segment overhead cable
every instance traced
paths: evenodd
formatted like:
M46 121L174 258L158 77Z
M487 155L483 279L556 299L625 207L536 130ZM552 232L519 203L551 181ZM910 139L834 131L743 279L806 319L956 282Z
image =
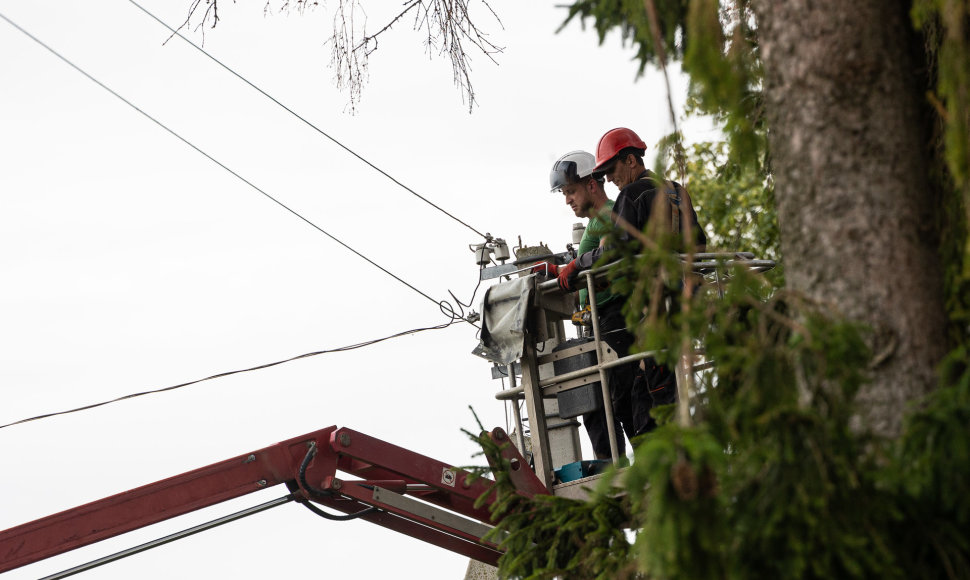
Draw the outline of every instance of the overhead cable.
M444 329L458 321L456 319L440 325L415 329L399 332L395 334L350 345L307 353L282 360L248 368L220 373L203 378L171 386L134 393L97 403L86 405L68 410L48 413L0 425L0 429L55 416L69 414L92 409L114 403L143 396L177 389L217 378L264 369L302 359L329 353L348 351L368 346L392 339L425 331Z
M437 305L442 312L454 321L456 317L453 307L445 301L440 301L433 298L348 245L280 201L201 149L97 79L1 13L0 18L37 43L62 61L111 94L196 151L252 188L291 213L322 233L334 241L414 291Z
M197 45L161 19L133 0L128 1L170 31L173 36L177 36L258 92L334 143L405 190L485 239L489 239L489 237L421 195L363 157L288 107L256 85Z

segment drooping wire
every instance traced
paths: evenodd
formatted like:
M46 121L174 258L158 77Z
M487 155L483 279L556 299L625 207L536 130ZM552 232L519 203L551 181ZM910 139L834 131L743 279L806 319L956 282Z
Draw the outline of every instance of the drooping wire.
M472 295L467 303L462 303L460 299L453 293L449 289L449 293L455 301L457 303L464 308L469 308L471 307L478 290L480 287L482 279L481 276L481 271L480 271L479 280L474 289ZM484 265L479 269L481 270L484 269Z
M444 315L450 317L453 321L462 320L468 322L473 326L481 330L473 321L468 319L465 314L465 308L470 308L473 302L482 281L481 270L479 274L479 279L467 304L462 302L449 288L448 292L458 306L458 311L456 312L452 304L444 300L439 303L439 308ZM480 270L485 267L483 265Z
M455 320L453 308L450 315L444 308L441 301L435 299L340 240L242 176L201 149L100 81L45 43L11 20L0 12L0 19L2 19L78 72L178 139L255 190L308 224L348 250L425 298L439 306L443 313Z
M221 61L187 38L151 12L133 0L128 1L170 31L173 36L177 36L230 73L310 127L318 133L349 153L405 190L483 238L488 239L488 237L467 223L421 195L363 157L291 109Z
M399 332L395 334L350 345L307 353L278 361L259 365L249 368L218 373L204 378L166 387L134 393L97 403L90 404L68 410L48 413L0 425L0 429L16 425L61 415L69 414L92 409L114 403L147 395L174 390L207 381L232 375L260 370L302 359L324 354L354 350L389 340L426 331L444 329L458 321L454 319L440 325L415 329Z

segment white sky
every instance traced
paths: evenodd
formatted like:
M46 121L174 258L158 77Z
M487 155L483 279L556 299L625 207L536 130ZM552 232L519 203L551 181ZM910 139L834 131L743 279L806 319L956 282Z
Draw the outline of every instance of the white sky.
M221 169L70 68L5 22L0 23L0 424L443 322L438 307L352 254ZM561 154L580 147L592 151L601 133L616 126L634 127L650 146L670 130L663 87L656 73L635 84L636 65L616 37L600 48L594 32L575 25L555 35L565 11L552 3L494 1L505 29L482 20L504 50L497 67L476 56L473 77L480 106L469 116L445 60L426 57L418 36L403 22L380 42L357 115L344 113L348 97L333 87L327 46L331 17L323 8L300 15L263 14L262 4L220 2L221 23L206 33L205 49L360 154L478 230L563 251L575 219L558 194L548 194L548 169ZM331 425L347 426L446 462L468 465L476 449L459 430L474 427L470 404L488 427L506 424L487 363L469 354L477 342L474 328L461 324L346 353L330 354L73 414L0 429L0 530ZM1 12L196 145L343 241L432 296L447 299L449 289L466 301L476 284L477 268L467 244L480 241L474 233L399 188L221 69L178 38L163 46L167 32L125 0L90 2L0 0ZM88 572L83 578L328 577L462 578L468 559L364 522L327 522L294 503ZM277 487L11 572L4 579L37 578L286 494ZM169 23L180 23L190 2L144 0L143 5ZM383 21L374 2L367 3L372 31Z

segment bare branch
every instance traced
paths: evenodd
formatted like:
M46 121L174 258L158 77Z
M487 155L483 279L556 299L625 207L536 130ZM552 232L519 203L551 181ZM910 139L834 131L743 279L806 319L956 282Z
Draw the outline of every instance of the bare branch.
M372 41L376 44L376 40L379 35L392 28L393 25L405 15L414 8L420 5L419 0L412 0L407 2L403 11L396 16L387 24L376 33L372 35L364 37L360 44L354 47L354 51L363 49L369 53L374 51L374 49L367 51L367 44Z
M196 26L196 30L202 30L203 39L202 43L204 46L204 27L207 22L211 22L210 28L215 28L219 20L218 11L218 0L205 0L206 7L201 19L200 23ZM175 31L165 42L167 43L178 31L189 27L191 19L198 9L203 0L192 0L186 18L181 25L177 27Z
M367 59L369 54L366 50L367 42L355 43L354 15L359 9L357 0L340 0L334 15L333 26L334 33L327 42L332 44L330 65L334 72L334 78L337 88L341 90L348 89L350 94L349 106L352 113L356 110L356 105L359 101L361 89L368 77L367 68ZM376 51L376 37L373 44ZM363 20L366 24L366 13ZM363 50L358 49L363 44Z
M495 63L494 55L503 51L503 48L490 41L487 33L480 29L469 13L469 4L475 0L408 0L401 11L373 35L364 35L359 43L352 44L353 31L345 31L335 19L331 64L336 70L335 74L339 88L348 87L351 93L351 108L355 106L365 79L367 60L371 54L377 50L379 37L387 32L407 14L414 12L413 30L424 30L424 44L430 56L434 50L441 56L447 55L451 62L454 81L462 93L463 101L467 102L471 113L476 101L474 89L471 80L471 55L468 51L472 46ZM349 3L351 17L360 4L357 0L339 0L338 13L345 13L344 3ZM501 25L501 21L486 0L480 0L495 20Z
M379 39L410 13L414 14L413 31L423 31L423 42L429 55L447 56L451 63L454 83L460 90L471 113L476 102L471 76L472 53L479 52L497 65L495 55L505 50L489 39L488 33L481 29L472 17L470 6L477 2L484 6L490 16L502 27L502 22L487 0L405 0L402 9L373 34L366 34L367 17L360 0L335 0L332 34L326 42L332 46L330 66L334 71L334 80L338 89L349 91L351 112L355 111L363 87L368 80L368 58L379 48ZM178 30L189 27L192 18L204 3L205 9L197 29L210 25L213 29L219 21L217 0L191 0L187 17ZM306 9L318 6L317 0L277 0L280 12L294 10L302 14ZM269 12L274 4L274 0L266 0L264 14Z

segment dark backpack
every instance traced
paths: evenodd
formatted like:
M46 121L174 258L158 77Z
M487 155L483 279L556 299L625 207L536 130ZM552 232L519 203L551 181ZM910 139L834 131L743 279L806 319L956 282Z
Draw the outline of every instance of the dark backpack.
M655 193L652 202L652 206L649 210L650 221L659 220L654 222L666 232L683 235L690 231L695 241L694 252L703 252L706 248L706 236L696 217L689 193L685 187L678 183L670 180L661 180L655 177L651 172L644 176L639 180L650 180L653 184ZM637 199L638 203L644 203Z

